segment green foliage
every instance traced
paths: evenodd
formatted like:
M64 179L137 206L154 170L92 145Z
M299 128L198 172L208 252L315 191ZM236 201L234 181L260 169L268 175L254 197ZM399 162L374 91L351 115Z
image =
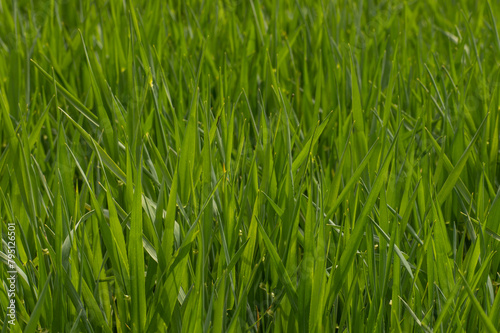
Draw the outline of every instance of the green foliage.
M362 332L499 331L500 327L500 169L499 150L500 118L498 2L458 0L448 1L291 1L156 1L114 0L104 1L0 0L0 213L2 241L0 275L0 323L3 332L224 332ZM8 323L9 225L15 224L16 325Z

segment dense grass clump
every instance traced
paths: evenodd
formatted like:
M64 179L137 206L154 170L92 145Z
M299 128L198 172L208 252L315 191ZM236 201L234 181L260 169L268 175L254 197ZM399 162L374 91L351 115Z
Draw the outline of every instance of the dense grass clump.
M321 332L423 332L496 331L500 329L500 187L499 142L500 118L500 40L499 36L500 2L453 0L392 1L356 0L319 1L199 0L186 1L86 0L0 0L0 211L2 246L0 253L0 324L3 332ZM15 318L11 317L10 303L15 303Z

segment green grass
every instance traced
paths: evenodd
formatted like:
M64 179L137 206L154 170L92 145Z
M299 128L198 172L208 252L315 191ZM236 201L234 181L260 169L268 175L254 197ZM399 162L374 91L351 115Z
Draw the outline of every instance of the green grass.
M372 1L229 1L223 0L185 1L55 1L0 0L0 218L2 227L0 313L2 332L315 332L326 331L353 332L471 332L500 330L500 144L500 40L499 36L500 4L496 1ZM8 323L8 223L15 223L17 277L15 326Z

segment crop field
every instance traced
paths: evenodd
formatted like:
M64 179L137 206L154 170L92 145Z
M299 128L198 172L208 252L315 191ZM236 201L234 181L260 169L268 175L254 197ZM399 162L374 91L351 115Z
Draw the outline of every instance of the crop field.
M500 2L493 0L187 0L0 0L0 332L498 332L500 328Z

